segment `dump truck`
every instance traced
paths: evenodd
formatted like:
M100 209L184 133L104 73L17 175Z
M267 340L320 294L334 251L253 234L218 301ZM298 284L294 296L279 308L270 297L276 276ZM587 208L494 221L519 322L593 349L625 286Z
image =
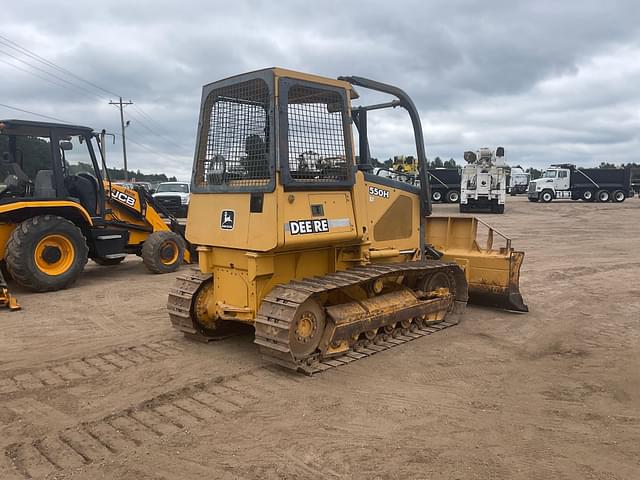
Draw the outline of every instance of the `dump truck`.
M457 324L469 300L519 311L528 310L519 291L519 275L524 253L513 249L510 239L473 217L433 217L422 128L418 112L410 97L397 87L355 76L334 79L277 68L269 68L231 77L203 86L186 234L198 253L198 267L178 276L168 296L168 313L173 326L190 338L207 341L229 335L237 324L251 325L255 331L255 342L268 361L312 375ZM372 111L402 106L411 121L418 165L419 186L374 174L369 150L367 120ZM395 98L389 102L372 105L352 103L360 97L356 88ZM354 145L353 125L358 129L358 145ZM314 151L313 162L303 154Z
M434 202L455 203L459 202L461 189L461 174L459 169L455 168L438 168L434 169L428 169L428 173L431 191L431 197Z
M108 266L119 264L129 253L141 256L146 266L154 273L174 272L190 255L176 219L167 214L168 225L160 215L163 210L144 188L132 189L113 183L102 173L107 171L99 134L89 127L75 125L21 120L0 120L0 147L7 148L0 159L0 257L14 281L31 291L40 292L63 289L74 283L83 270L89 258L99 265ZM18 305L10 295L5 280L0 278L0 302L14 309ZM77 161L87 166L89 171L71 172L71 161Z
M487 211L500 214L504 213L506 196L506 176L507 166L504 159L504 147L498 147L495 152L489 148L483 147L476 152L468 151L463 154L467 163L462 170L460 205L460 212L464 213L480 211Z
M548 203L555 199L583 200L587 202L607 202L612 201L618 203L623 202L628 197L633 197L633 190L631 186L631 168L577 168L572 164L557 164L551 166L543 172L542 177L529 183L528 196L529 201Z

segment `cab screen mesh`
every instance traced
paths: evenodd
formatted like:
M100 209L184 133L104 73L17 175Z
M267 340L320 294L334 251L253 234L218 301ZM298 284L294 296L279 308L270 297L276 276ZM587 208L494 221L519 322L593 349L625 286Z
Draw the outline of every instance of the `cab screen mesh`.
M196 185L200 187L217 187L217 189L260 186L269 185L272 175L272 165L269 141L270 117L270 97L267 83L261 79L254 79L240 83L220 88L210 93L206 101L196 168Z
M291 178L294 182L311 183L332 183L343 182L349 178L349 171L346 154L343 118L344 108L344 100L338 93L306 86L295 85L288 90L287 106L288 122L288 165Z

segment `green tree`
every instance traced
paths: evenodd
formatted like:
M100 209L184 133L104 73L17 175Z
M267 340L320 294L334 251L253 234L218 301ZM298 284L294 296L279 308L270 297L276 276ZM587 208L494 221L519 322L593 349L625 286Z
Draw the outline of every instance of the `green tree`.
M17 158L14 160L21 165L22 169L29 177L33 179L39 170L48 170L52 168L51 163L51 149L49 141L41 138L29 136L16 136L16 148ZM9 154L9 135L0 135L0 152Z
M530 174L530 178L533 180L534 179L540 178L542 175L542 171L538 169L531 167L527 169L526 168L526 172Z

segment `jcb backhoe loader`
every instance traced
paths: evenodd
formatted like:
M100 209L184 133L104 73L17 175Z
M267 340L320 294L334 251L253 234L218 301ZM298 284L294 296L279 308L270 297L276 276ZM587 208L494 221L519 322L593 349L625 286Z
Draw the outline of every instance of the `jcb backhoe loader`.
M311 373L330 368L455 324L469 297L515 310L527 311L519 292L519 271L524 253L514 251L509 243L500 250L493 249L494 230L488 227L486 243L481 246L475 237L480 224L475 218L432 218L422 129L418 113L411 99L401 89L358 77L345 77L337 80L274 68L231 77L205 86L203 90L186 236L197 247L200 268L180 277L169 294L168 309L172 324L187 335L203 339L226 335L234 321L255 326L255 341L269 360L292 369ZM373 174L367 135L367 114L375 109L404 107L412 123L419 166L419 187ZM358 97L355 86L395 96L395 100L382 104L354 107L350 103ZM351 125L358 129L359 147L357 164Z
M135 190L111 183L109 178L103 178L102 170L107 171L104 159L99 163L95 146L100 138L91 128L72 125L16 120L0 120L0 146L6 149L0 161L0 261L4 261L13 279L22 286L36 292L58 290L71 285L77 278L90 258L100 265L116 265L131 253L141 255L145 264L154 273L174 272L189 256L177 221L171 217L171 227L165 223L153 198L142 189ZM0 273L0 303L12 309L19 308ZM82 162L92 171L71 174L70 160Z

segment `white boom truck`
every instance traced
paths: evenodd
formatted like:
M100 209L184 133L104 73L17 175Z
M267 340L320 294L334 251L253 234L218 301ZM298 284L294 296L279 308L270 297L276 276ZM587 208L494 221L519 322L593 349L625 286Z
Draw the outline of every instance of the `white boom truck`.
M460 212L464 213L481 210L489 211L493 213L504 213L506 193L506 176L507 166L504 159L504 147L498 147L495 152L485 147L476 152L468 151L464 153L464 158L468 164L463 167L461 181Z

